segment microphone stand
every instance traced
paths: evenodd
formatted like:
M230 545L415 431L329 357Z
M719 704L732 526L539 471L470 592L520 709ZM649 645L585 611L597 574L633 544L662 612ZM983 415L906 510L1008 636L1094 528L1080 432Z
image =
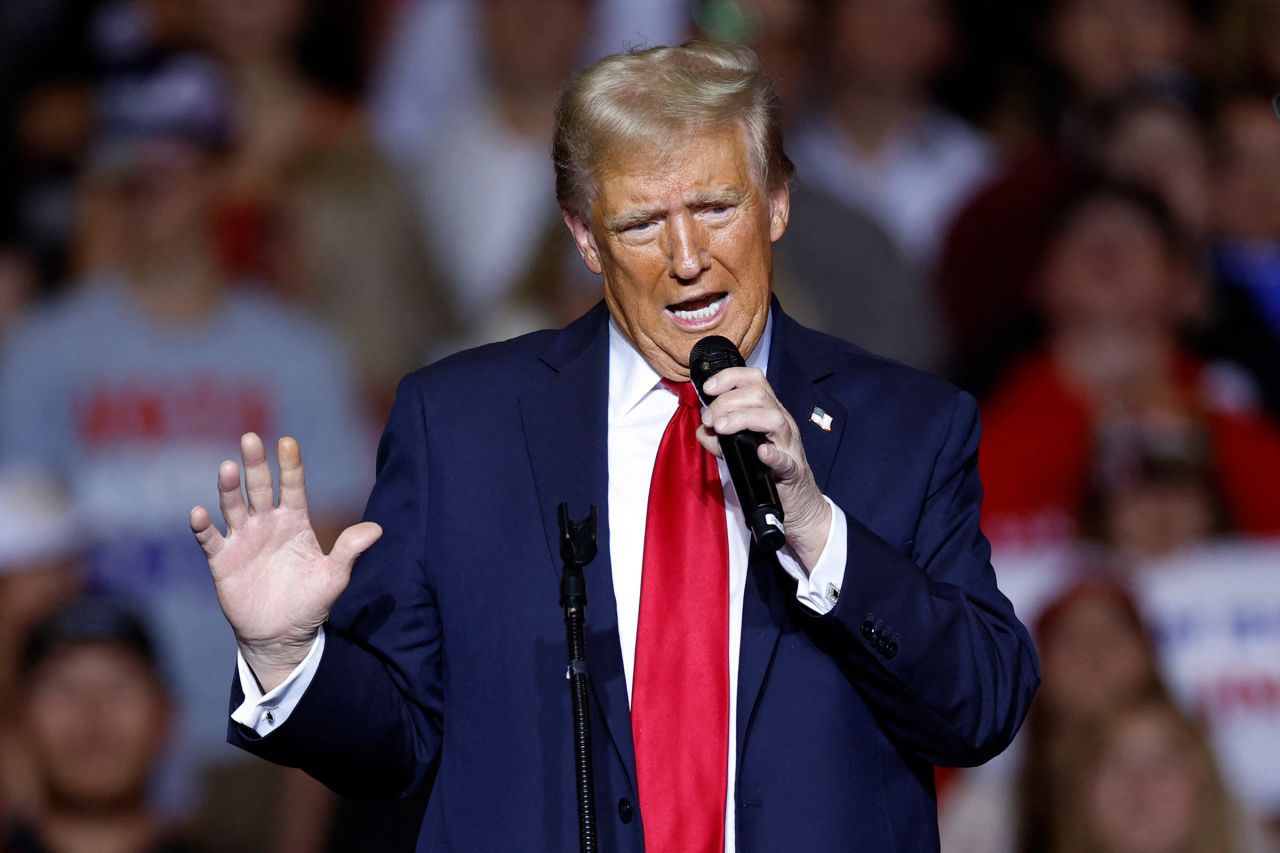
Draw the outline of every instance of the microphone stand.
M584 629L585 608L587 600L583 568L596 556L596 507L592 505L588 517L577 521L569 519L567 503L560 503L558 511L563 569L560 590L560 604L564 608L567 638L568 664L566 676L570 684L572 707L580 849L584 853L597 853L597 844L594 789L591 761L591 741Z

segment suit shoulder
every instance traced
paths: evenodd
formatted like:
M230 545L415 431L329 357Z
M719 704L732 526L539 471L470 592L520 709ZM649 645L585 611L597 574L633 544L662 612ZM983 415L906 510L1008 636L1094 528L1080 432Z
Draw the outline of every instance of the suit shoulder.
M829 373L823 385L838 396L843 396L843 392L853 393L870 391L877 399L892 400L894 405L920 411L949 413L957 403L957 398L961 398L961 404L972 404L972 396L943 378L887 357L876 354L842 339L796 325L793 329L802 345Z
M423 393L434 393L470 390L472 394L483 396L497 389L510 389L517 392L533 379L548 370L539 358L557 334L557 330L540 330L503 341L483 345L458 352L416 370L401 381L402 388L412 387Z

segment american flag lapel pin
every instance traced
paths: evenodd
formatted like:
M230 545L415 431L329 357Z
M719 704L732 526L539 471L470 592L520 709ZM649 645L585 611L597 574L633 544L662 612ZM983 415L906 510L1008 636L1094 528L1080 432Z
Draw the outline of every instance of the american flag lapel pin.
M811 421L824 431L830 432L832 429L832 416L819 407L814 407L810 417Z

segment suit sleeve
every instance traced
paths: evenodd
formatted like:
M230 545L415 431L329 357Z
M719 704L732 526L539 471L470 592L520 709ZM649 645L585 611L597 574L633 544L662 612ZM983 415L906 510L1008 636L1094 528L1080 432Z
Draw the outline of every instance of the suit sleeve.
M364 518L381 524L384 536L356 563L350 583L325 624L325 646L313 679L284 725L265 737L233 721L229 729L228 741L272 762L299 767L338 792L359 797L394 797L407 795L433 779L441 743L441 631L434 596L426 580L427 440L423 402L416 381L411 377L402 382L378 451L377 476ZM233 682L231 705L234 709L243 699L237 679Z
M968 766L982 763L1002 751L1017 733L1039 681L1038 661L1028 633L997 586L990 560L990 547L979 526L982 491L976 466L980 427L975 401L963 392L956 396L946 437L936 456L909 556L888 543L847 513L847 554L844 579L835 608L813 621L817 635L844 667L890 736L923 759L938 765Z

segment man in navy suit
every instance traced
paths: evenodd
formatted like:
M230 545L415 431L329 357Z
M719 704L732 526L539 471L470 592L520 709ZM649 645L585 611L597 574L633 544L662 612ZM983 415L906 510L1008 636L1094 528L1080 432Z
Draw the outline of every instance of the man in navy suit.
M978 425L974 400L943 382L796 325L771 297L771 247L787 228L789 172L769 83L745 48L693 44L608 57L583 73L560 97L555 146L558 197L583 261L604 280L605 302L562 331L542 332L461 354L404 379L380 446L377 478L364 521L346 530L326 556L310 530L298 444L281 438L279 506L262 442L252 433L241 440L247 505L235 462L225 462L217 475L226 536L198 506L190 517L240 649L229 739L266 759L301 767L336 790L358 796L401 796L430 785L419 850L562 851L573 847L577 823L562 617L558 602L558 503L600 507L598 558L588 567L587 652L596 732L594 767L602 849L623 851L935 850L938 846L931 766L979 764L1004 749L1020 725L1040 677L1030 640L997 586L979 524ZM758 458L772 472L785 516L786 544L774 555L752 544L722 461L716 436L746 429L765 435ZM689 539L721 556L677 566L675 597L654 580L680 555L654 553L685 528L664 501L671 435L712 467L703 488L718 501ZM713 404L689 415L689 351L711 333L733 340L748 360L708 382ZM719 673L687 678L683 657L706 646ZM709 615L665 637L687 598ZM694 696L691 714L671 715L650 702ZM693 418L688 435L672 429L682 416Z

